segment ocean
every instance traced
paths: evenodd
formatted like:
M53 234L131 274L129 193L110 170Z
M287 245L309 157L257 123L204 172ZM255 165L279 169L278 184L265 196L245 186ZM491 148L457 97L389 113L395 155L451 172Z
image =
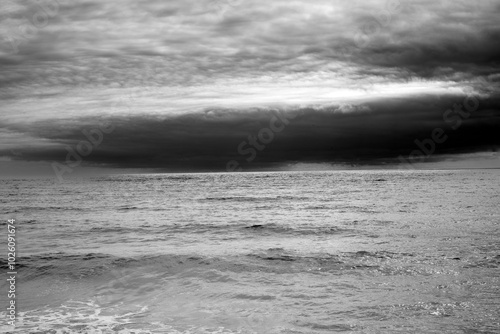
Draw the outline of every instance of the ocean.
M2 244L7 245L7 219L16 219L16 327L7 325L9 283L3 278L0 285L2 333L324 333L500 333L500 170L392 171L358 171L341 171L111 175L69 180L60 184L56 179L14 179L1 181L0 197ZM0 263L6 278L8 270L6 245Z

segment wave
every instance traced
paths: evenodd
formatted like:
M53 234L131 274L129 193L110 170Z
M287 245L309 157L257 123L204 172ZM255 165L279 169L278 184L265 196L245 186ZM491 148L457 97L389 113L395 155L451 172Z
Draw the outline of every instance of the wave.
M290 273L343 274L347 271L372 270L374 275L411 275L430 274L435 265L424 266L426 262L431 263L438 259L418 257L411 253L395 253L383 251L374 251L341 252L337 254L300 254L280 248L271 248L266 250L242 255L215 257L211 257L194 254L180 254L147 255L131 257L120 257L107 254L97 253L78 254L58 253L41 254L17 258L17 265L20 272L29 280L49 276L58 276L76 279L81 279L107 275L125 270L140 272L146 272L150 275L169 276L183 275L187 272L194 272L201 277L212 270L220 272L247 272ZM487 261L475 263L464 263L463 267L470 267L474 265L487 267L498 266L500 255ZM7 264L6 260L0 259L0 268L6 270ZM456 264L458 258L450 258L446 260Z
M147 313L147 307L130 307L127 311L122 314L116 314L115 308L100 305L94 301L68 301L57 307L46 307L39 309L23 312L19 312L16 322L16 327L0 325L0 332L7 333L27 333L27 329L31 333L96 333L136 333L140 328L140 333L148 334L159 333L182 333L175 330L170 326L165 325L158 322L152 323L144 321L144 317ZM0 312L1 316L6 317L6 312Z
M88 230L83 231L86 233L88 232L93 233L115 233L115 235L117 235L129 233L149 232L148 226L140 226L132 228L128 228L120 226L107 226L105 227L93 227Z
M259 202L263 201L265 202L277 200L277 198L275 197L261 197L241 196L234 196L230 197L208 197L200 199L198 200L202 202L207 201L225 201L244 202Z
M16 327L0 325L0 333L43 333L66 334L102 334L106 333L127 334L135 333L146 334L190 334L194 333L201 334L240 334L262 332L262 321L264 317L257 316L251 312L244 314L235 313L240 317L232 315L231 322L225 321L221 324L207 325L202 322L198 324L175 324L172 318L168 317L161 321L156 320L152 321L148 319L151 311L149 306L137 305L112 305L114 306L100 304L98 300L91 300L87 301L67 301L58 306L47 306L42 308L19 313L16 322ZM0 311L0 317L6 317L6 312ZM240 296L245 299L245 294Z
M87 211L90 209L81 207L63 206L39 206L41 207L33 206L22 206L24 207L20 207L14 211L12 212L20 212L41 211L47 211L51 210L56 211Z
M266 202L273 201L299 201L310 200L310 197L296 196L272 196L274 197L264 196L260 197L254 196L231 196L215 197L205 197L198 200L202 202L207 201L223 201L246 202L262 202L262 201Z
M137 210L142 209L136 206L123 206L116 209L119 211L124 211L133 210ZM141 208L144 209L148 209L146 208Z
M92 178L93 181L102 182L124 183L135 182L142 182L171 181L178 181L199 180L203 178L201 176L193 175L157 175L151 174L153 175L130 175L108 176L104 176L96 177Z
M250 221L248 222L236 222L228 224L213 223L197 224L192 223L184 224L178 224L167 226L163 226L163 233L181 233L200 234L209 233L218 234L241 233L245 237L252 237L275 234L284 235L322 235L343 234L348 233L351 235L358 235L361 233L352 228L345 228L337 226L312 226L309 224L295 224L291 226L283 224L271 223L261 223L257 221Z

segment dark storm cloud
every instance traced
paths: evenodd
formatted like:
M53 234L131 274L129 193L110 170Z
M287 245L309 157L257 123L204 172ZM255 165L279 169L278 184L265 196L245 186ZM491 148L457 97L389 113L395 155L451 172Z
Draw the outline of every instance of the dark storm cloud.
M14 160L47 161L54 160L64 163L68 152L77 150L78 143L89 139L81 132L97 129L99 123L105 122L114 126L113 132L103 134L102 142L83 160L86 165L128 168L157 168L163 170L225 170L228 161L235 160L246 170L282 166L299 162L324 162L346 164L371 164L396 163L399 155L406 157L418 147L414 140L422 141L431 138L435 128L440 128L448 138L442 143L436 143L435 150L428 160L439 161L442 155L496 150L500 145L500 96L480 101L479 107L467 118L459 118L457 113L451 113L444 119L445 111L453 108L453 104L462 104L465 97L449 96L422 96L413 99L386 99L360 105L334 105L319 108L306 107L289 110L272 109L234 110L208 110L199 113L168 117L152 116L117 117L100 120L82 119L77 121L63 120L55 124L51 122L41 122L34 128L9 127L9 131L19 132L31 137L44 139L54 145L43 148L31 148L27 146L18 150L16 155L8 151L0 152ZM257 135L265 128L269 129L273 117L275 126L284 129L274 133L274 138L264 145ZM251 145L248 136L256 137L258 145L266 146L262 150L256 149L257 156L249 162ZM247 143L240 148L245 154L237 151L243 141ZM266 133L263 138L269 139Z

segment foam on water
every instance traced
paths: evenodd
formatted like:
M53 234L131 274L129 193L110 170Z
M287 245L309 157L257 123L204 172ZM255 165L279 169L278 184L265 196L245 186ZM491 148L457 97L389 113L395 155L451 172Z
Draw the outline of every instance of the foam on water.
M143 320L148 310L147 306L140 306L128 307L131 311L120 314L116 314L121 305L105 308L92 301L87 302L69 301L59 307L20 312L15 327L9 326L0 326L0 331L7 334L12 333L63 334L106 334L110 333L117 334L151 334L162 333L181 334L204 333L209 334L256 333L245 328L233 330L222 327L213 328L189 326L183 329L177 328L158 322L153 323ZM3 318L6 313L0 313Z

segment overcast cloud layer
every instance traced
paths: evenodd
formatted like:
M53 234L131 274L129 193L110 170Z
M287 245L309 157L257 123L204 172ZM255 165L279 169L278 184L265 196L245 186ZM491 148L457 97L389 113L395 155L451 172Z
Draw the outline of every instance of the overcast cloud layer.
M58 163L67 167L68 152L85 152L81 142L105 124L91 149L76 166L152 169L166 171L291 169L312 164L332 166L381 166L403 164L402 156L408 163L432 163L455 161L479 161L482 167L500 167L498 154L500 122L499 70L500 48L500 1L325 1L254 0L168 1L153 0L91 1L48 0L32 1L4 0L0 5L0 170L5 174L23 162ZM436 129L440 134L428 154L417 156L418 142L429 143Z

